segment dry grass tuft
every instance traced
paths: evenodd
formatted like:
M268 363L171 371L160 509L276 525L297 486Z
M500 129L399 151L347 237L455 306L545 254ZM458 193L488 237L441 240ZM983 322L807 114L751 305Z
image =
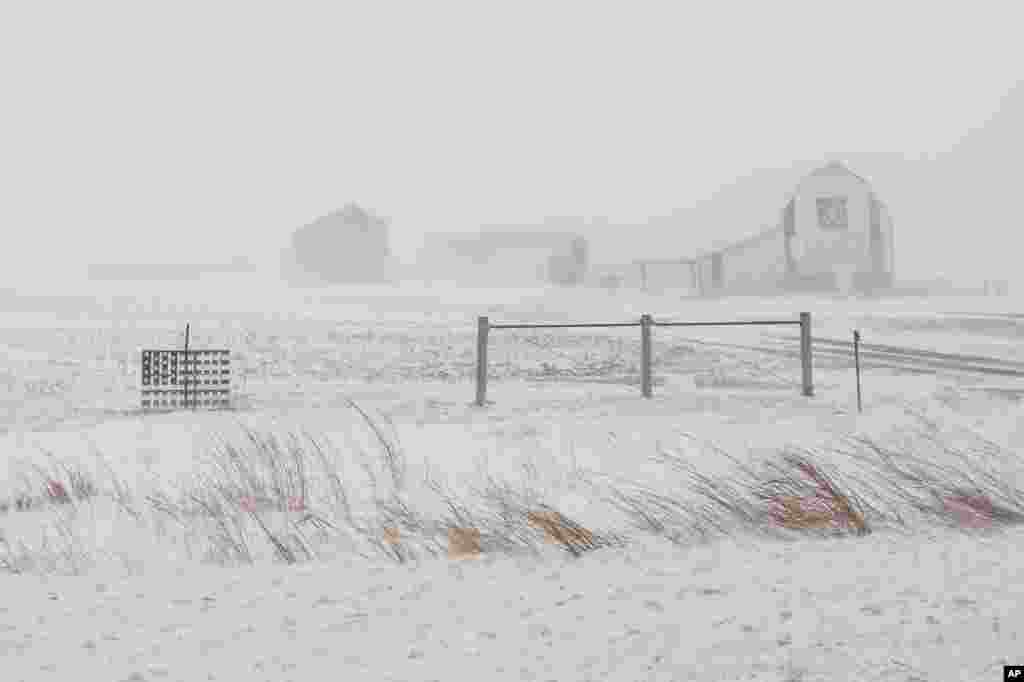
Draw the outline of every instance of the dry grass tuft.
M805 497L801 498L788 496L778 499L773 499L770 503L770 514L772 521L787 529L794 530L804 530L811 529L816 530L834 528L839 529L851 526L848 515L842 509L832 505L821 497ZM857 526L863 527L862 520Z
M1000 527L1024 523L1024 513L996 503L988 496L983 493L964 491L955 491L940 500L944 511L956 526L964 529L978 531L992 531Z
M782 476L765 482L755 494L759 499L767 503L768 518L774 523L788 530L826 530L838 535L850 533L860 536L870 534L870 529L857 503L851 501L851 495L842 491L839 484L811 461L808 454L790 451L783 453L782 460L787 469L779 465L774 466Z
M560 512L551 510L529 511L526 516L528 522L533 526L543 531L548 542L554 543L562 546L575 556L578 556L584 552L598 548L600 544L595 537L594 533L568 518Z
M662 494L640 485L630 482L625 487L621 481L612 486L603 498L609 505L627 518L634 530L659 536L678 546L686 544L689 540L706 541L707 537L700 532L700 528L694 528L691 520L695 514L693 506L669 494Z
M51 480L47 482L46 491L47 496L50 501L57 504L67 504L71 502L71 498L65 487L60 481Z
M398 546L401 542L401 532L397 527L384 527L383 532L384 538L387 543L393 546Z
M915 447L895 450L865 437L857 437L850 439L861 451L869 453L889 484L888 489L901 507L911 510L926 521L966 531L994 531L1011 526L1024 524L1024 493L1009 482L1013 477L1010 471L1019 471L1019 456L969 429L959 429L954 433L944 432L939 425L919 414L911 412L921 426L913 435Z
M378 544L385 555L397 563L404 564L417 558L408 542L403 539L403 535L400 528L396 526L384 526L381 531L383 542Z
M993 504L991 500L983 496L967 494L956 494L941 500L945 509L956 521L958 525L966 528L978 530L988 530L992 528L997 515L997 509Z
M482 551L480 530L476 528L471 528L451 527L448 531L448 557L454 559L480 555Z
M154 535L178 556L180 548L189 558L224 565L250 565L266 560L294 564L346 553L407 563L421 558L538 555L546 544L577 557L596 549L627 544L617 532L589 527L552 505L541 490L546 482L528 465L526 481L514 485L484 475L483 487L456 494L426 478L442 507L407 493L405 454L374 416L352 404L377 440L376 453L357 446L340 453L310 437L261 435L245 428L242 440L215 447L204 471L176 492L163 486L145 491L131 491L108 465L102 494L95 476L50 455L47 467L28 463L6 507L39 515L39 524L29 523L31 533L17 535L0 526L0 572L79 573L109 553L85 524L97 522L97 504L126 512L114 517ZM597 494L633 534L654 534L679 545L742 536L788 538L793 534L860 537L893 524L904 529L914 512L929 525L941 524L973 532L993 532L1024 521L1024 494L1012 485L1015 454L983 439L954 438L924 420L924 437L892 448L865 437L849 438L849 450L784 448L756 467L711 444L707 457L733 462L728 473L709 474L692 455L660 448L652 458L659 467L657 483L650 489L636 482L605 476ZM369 506L356 514L348 498L353 481L344 475L346 464L363 469L369 482L363 496ZM107 533L106 543L132 534ZM44 531L38 543L31 535L39 527ZM678 473L679 489L667 481Z

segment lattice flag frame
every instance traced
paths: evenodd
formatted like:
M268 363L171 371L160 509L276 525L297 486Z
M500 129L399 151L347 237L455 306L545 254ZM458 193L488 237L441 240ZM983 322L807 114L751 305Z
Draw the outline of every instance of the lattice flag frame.
M225 408L231 405L231 366L230 351L222 349L188 350L159 350L147 349L141 351L141 384L140 393L142 409L165 410L184 408Z

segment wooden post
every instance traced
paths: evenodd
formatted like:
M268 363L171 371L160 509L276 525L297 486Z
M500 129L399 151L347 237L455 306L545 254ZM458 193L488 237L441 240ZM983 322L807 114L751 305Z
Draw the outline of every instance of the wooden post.
M187 390L189 369L189 346L190 326L187 322L185 333L184 356L184 366L182 372L182 394L183 405L186 409L188 406Z
M487 353L489 326L489 320L487 316L480 316L478 320L477 353L476 394L476 405L482 407L486 404L487 364Z
M854 353L857 390L857 401L858 413L862 412L861 382L860 377L859 350L860 335L858 330L853 331L854 345Z
M652 319L649 314L643 314L641 318L641 382L642 394L644 398L652 398L651 373L651 333Z
M802 394L808 397L813 396L812 359L811 336L811 317L809 312L800 312L800 350L802 373Z

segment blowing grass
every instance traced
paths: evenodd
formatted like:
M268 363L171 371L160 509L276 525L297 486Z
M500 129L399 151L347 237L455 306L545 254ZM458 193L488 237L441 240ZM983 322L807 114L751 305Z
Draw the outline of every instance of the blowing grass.
M1024 523L1024 493L1009 481L1020 473L1018 456L971 429L962 427L951 433L944 432L938 424L916 411L910 411L919 426L913 431L918 447L913 450L898 450L862 436L851 437L850 441L853 447L845 452L849 457L863 460L866 455L879 466L889 484L886 488L890 498L911 515L929 524L935 524L968 532L988 533Z
M701 460L661 446L649 457L660 472L656 486L569 467L592 508L607 513L582 515L562 507L540 488L535 471L517 484L482 471L480 481L458 492L447 489L429 475L411 478L404 450L384 424L354 402L350 405L372 436L373 450L352 444L341 452L330 442L307 433L265 434L237 422L239 436L219 440L200 461L190 478L175 485L159 482L147 490L132 489L98 451L95 472L46 452L44 463L23 463L12 500L6 502L0 528L0 570L9 573L80 574L101 563L137 565L146 561L143 552L221 566L248 566L267 562L291 565L349 556L406 564L435 559L526 555L540 558L550 549L576 560L601 549L625 548L644 535L681 545L731 538L783 540L806 537L853 541L876 532L913 532L938 525L968 533L995 533L1024 523L1024 495L1006 474L1018 456L977 434L951 434L919 415L913 415L914 437L898 447L867 436L851 436L835 447L813 449L786 447L757 463L744 461L716 445L682 435L680 446L699 446ZM697 463L712 457L728 464L726 472L715 476L702 471Z

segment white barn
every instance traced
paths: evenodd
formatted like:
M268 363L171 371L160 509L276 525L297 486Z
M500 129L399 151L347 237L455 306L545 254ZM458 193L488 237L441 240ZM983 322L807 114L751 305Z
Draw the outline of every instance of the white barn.
M814 290L867 291L891 286L894 272L893 225L886 205L877 197L869 183L839 162L832 162L806 175L784 201L776 224L746 239L699 255L694 264L694 279L699 293L760 293L771 290L810 289Z

